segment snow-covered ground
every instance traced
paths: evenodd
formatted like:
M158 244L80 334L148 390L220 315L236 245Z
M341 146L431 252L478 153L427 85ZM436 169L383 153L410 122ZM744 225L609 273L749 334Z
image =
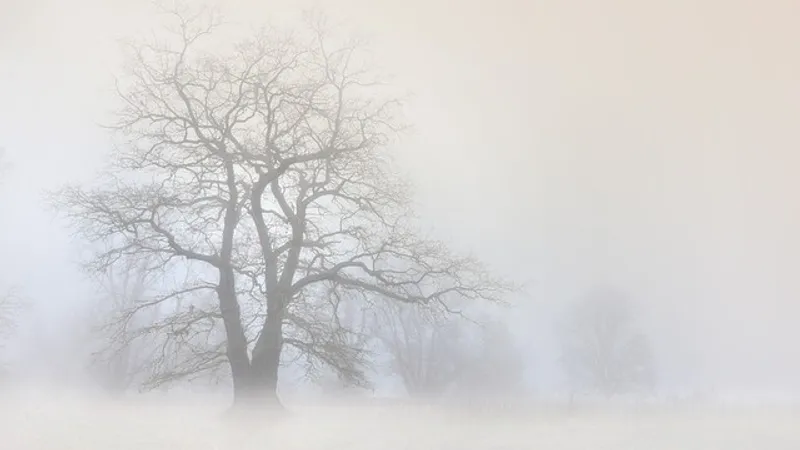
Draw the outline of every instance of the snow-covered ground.
M483 449L601 450L605 449L758 450L800 449L800 412L788 408L704 409L655 407L621 410L615 412L551 410L520 408L451 409L394 403L355 406L309 405L294 408L288 417L239 422L221 419L223 406L219 403L135 401L120 403L87 399L84 395L40 392L6 395L0 402L0 448L12 450L41 449L119 450L136 449L247 450L251 449L308 450L326 449L371 450L439 449L456 450Z

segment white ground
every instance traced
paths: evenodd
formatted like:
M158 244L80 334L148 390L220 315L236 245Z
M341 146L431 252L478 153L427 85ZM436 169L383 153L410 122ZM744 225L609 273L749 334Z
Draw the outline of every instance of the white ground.
M9 450L48 449L112 450L141 449L241 450L260 449L290 450L297 449L397 450L544 449L596 450L613 449L800 450L800 413L786 408L701 411L667 409L610 413L521 410L460 411L418 406L361 406L357 407L325 406L296 408L288 418L246 423L234 423L220 419L220 405L183 404L179 406L153 402L119 403L88 401L80 396L63 394L5 395L0 401L0 448Z

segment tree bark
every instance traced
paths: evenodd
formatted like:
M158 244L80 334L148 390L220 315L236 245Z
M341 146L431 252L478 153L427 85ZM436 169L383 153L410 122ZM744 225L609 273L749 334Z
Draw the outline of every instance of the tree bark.
M267 316L258 339L253 350L251 362L251 373L254 383L252 387L254 396L261 400L269 402L276 406L280 406L280 401L277 394L278 374L283 346L283 299L279 296L270 296L268 303Z
M236 297L233 270L229 268L222 268L220 272L220 282L218 288L218 293L227 342L226 355L231 368L234 392L234 403L238 403L246 397L252 383L251 367L248 355L248 343L241 322L240 308Z

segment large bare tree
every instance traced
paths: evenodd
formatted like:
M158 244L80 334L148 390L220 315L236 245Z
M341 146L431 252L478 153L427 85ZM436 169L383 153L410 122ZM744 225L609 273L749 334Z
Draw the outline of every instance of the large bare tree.
M397 101L370 71L357 44L336 39L319 20L309 20L309 26L284 34L268 29L228 46L213 40L219 25L212 15L172 12L172 33L131 44L130 65L117 84L121 107L113 127L122 139L99 187L66 187L58 201L83 235L101 249L88 267L100 271L131 258L147 261L146 270L184 280L162 284L160 293L136 308L166 306L175 312L147 331L163 336L170 355L191 346L168 364L154 384L219 370L223 364L230 368L236 404L275 403L280 361L301 361L312 371L323 364L353 383L363 383L367 354L353 340L354 331L339 321L339 307L344 297L368 303L376 297L396 302L445 305L457 298L497 301L509 287L493 277L474 259L455 256L441 243L420 238L414 229L406 185L395 175L390 150L402 123ZM198 293L213 291L215 304L197 303Z

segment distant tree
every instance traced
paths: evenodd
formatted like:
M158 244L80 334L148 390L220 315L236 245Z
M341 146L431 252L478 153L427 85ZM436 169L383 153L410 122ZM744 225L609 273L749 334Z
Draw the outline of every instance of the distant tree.
M12 291L0 295L0 351L3 351L9 339L13 337L19 323L19 315L26 304L16 292ZM4 371L6 368L4 363L0 361L0 371Z
M25 303L19 293L13 290L7 291L8 287L7 283L1 283L0 288L4 290L0 294L0 351L4 348L9 338L11 338L17 328L18 324L19 315ZM3 177L9 166L5 158L5 150L0 147L0 187L3 183ZM0 364L0 370L4 370L4 364ZM2 205L0 205L0 216L2 216Z
M402 305L382 302L371 311L373 319L372 333L389 357L391 373L400 377L409 395L413 397L438 397L446 394L475 397L502 395L518 391L522 381L523 365L508 327L498 320L488 319L477 321L464 314L453 314L441 309L415 305Z
M469 355L456 384L456 395L470 397L505 397L522 394L524 388L524 379L525 367L520 350L516 344L513 334L506 323L497 319L487 319L480 322L476 327L477 343L469 345Z
M100 284L103 289L97 303L90 313L92 328L91 339L95 350L91 356L90 370L102 387L113 394L122 394L138 384L145 382L150 375L148 369L154 354L158 351L158 342L149 334L141 331L158 324L159 308L148 305L152 291L151 285L155 282L153 274L146 270L147 265L133 259L128 259L116 269L110 268L104 273Z
M464 328L455 317L443 314L440 310L420 305L410 305L382 302L376 302L375 308L371 312L371 333L378 341L381 348L388 354L390 374L399 376L408 394L413 397L431 397L443 395L458 378L468 363L464 342Z
M636 327L632 306L628 298L622 293L612 289L603 288L595 290L572 305L567 314L561 330L561 363L571 383L574 392L580 390L595 392L609 397L616 395L652 389L655 382L654 363L651 347L647 336Z

